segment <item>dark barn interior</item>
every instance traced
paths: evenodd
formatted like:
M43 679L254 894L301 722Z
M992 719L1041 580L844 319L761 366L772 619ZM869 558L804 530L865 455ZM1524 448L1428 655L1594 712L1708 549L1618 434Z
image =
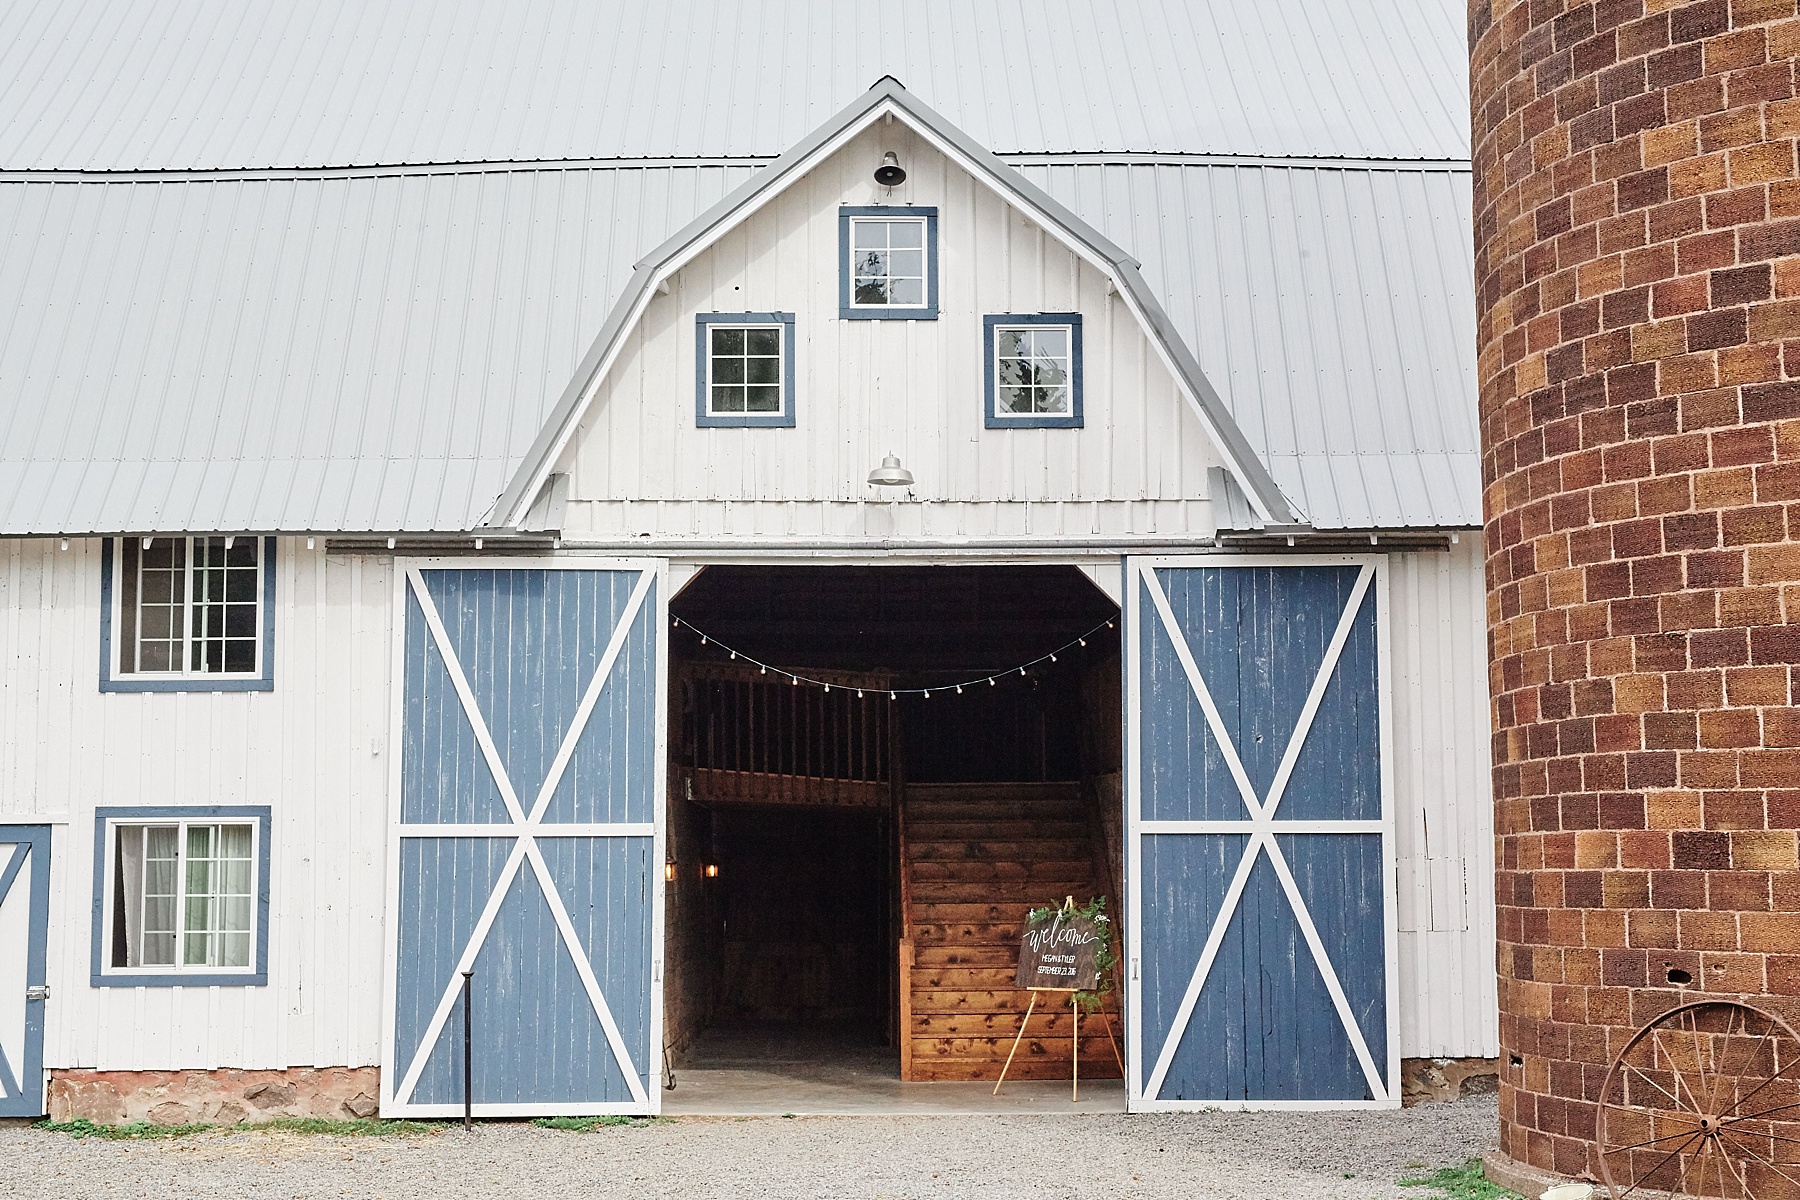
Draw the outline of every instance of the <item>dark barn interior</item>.
M665 1030L673 1061L688 1068L848 1064L858 1070L911 1080L996 1078L1026 996L1011 989L1019 927L1026 909L1074 893L1115 895L1119 851L1119 641L1116 605L1075 567L714 567L703 570L671 603L670 846ZM1067 1078L1073 1046L1067 1015L1038 1019L1008 1078ZM1104 1026L1081 1026L1082 1075L1118 1075Z

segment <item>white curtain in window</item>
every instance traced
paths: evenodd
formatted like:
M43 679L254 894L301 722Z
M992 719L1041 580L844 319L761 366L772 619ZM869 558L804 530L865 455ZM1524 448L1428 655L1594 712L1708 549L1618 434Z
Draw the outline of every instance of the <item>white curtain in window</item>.
M143 842L144 829L136 827L117 830L118 852L117 867L124 902L115 910L115 920L123 924L126 947L125 966L133 967L142 965Z

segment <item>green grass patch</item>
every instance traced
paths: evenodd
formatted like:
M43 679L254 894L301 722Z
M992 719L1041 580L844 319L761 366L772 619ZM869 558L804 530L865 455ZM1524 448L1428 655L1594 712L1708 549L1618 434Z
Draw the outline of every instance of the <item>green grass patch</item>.
M437 1133L447 1126L445 1122L370 1118L344 1120L312 1117L278 1117L265 1122L236 1126L232 1128L249 1131L278 1130L309 1135L334 1136L408 1136Z
M1429 1200L1521 1200L1517 1193L1493 1184L1484 1177L1480 1158L1471 1158L1463 1166L1441 1168L1428 1176L1403 1178L1399 1182L1402 1187L1435 1189Z
M37 1128L81 1138L93 1137L108 1140L156 1140L178 1138L212 1131L229 1133L279 1131L318 1136L401 1136L434 1133L445 1127L439 1122L368 1119L339 1120L313 1117L278 1117L262 1122L245 1122L232 1125L196 1124L160 1125L144 1121L116 1124L97 1123L81 1117L64 1122L40 1121Z
M142 1121L120 1124L98 1124L82 1117L64 1122L40 1121L35 1127L79 1138L97 1137L108 1140L149 1140L178 1138L212 1130L213 1126L205 1124L160 1125Z
M667 1118L642 1117L614 1114L590 1116L560 1116L537 1118L531 1124L541 1128L582 1132L592 1131L599 1128L618 1127L638 1128L671 1120Z

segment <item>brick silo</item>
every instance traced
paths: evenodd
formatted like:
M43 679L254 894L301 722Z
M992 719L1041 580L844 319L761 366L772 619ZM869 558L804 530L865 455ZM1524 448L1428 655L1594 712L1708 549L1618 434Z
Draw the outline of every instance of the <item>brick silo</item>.
M1497 840L1502 1151L1514 1160L1563 1175L1589 1175L1595 1097L1611 1050L1638 1024L1694 992L1739 996L1800 1017L1800 874L1795 868L1800 806L1800 269L1800 181L1796 180L1795 58L1800 49L1795 0L1474 1L1470 10L1474 222Z

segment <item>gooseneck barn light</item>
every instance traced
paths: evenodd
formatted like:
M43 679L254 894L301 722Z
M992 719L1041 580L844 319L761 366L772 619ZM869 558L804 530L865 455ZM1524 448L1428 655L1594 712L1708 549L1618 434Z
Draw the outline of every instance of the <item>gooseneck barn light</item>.
M880 466L870 472L867 478L868 484L876 486L894 486L903 487L910 486L915 482L911 472L903 467L898 457L890 453L884 457Z
M881 165L875 169L874 178L877 183L886 187L892 187L904 182L907 177L906 171L899 165L896 153L891 150L884 153Z

